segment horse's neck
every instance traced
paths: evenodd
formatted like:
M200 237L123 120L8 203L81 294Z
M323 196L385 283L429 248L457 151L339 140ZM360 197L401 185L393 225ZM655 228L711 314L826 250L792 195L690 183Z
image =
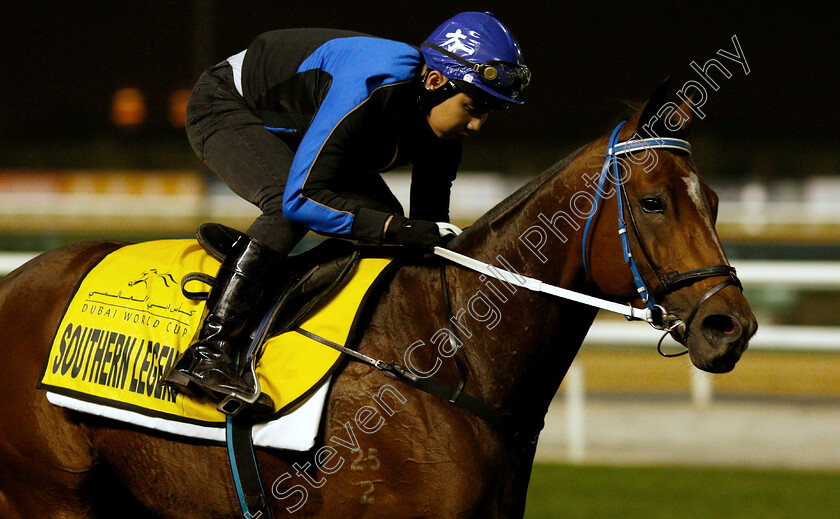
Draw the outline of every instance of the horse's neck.
M580 289L585 283L581 247L585 222L572 206L572 200L580 191L589 194L594 190L587 186L585 174L591 173L591 164L587 164L588 153L583 151L561 169L548 170L478 221L462 238L454 243L455 250L469 256L492 264L498 267L510 267L520 274L569 289Z
M591 195L593 189L587 186L587 174L592 174L593 164L588 159L590 146L576 154L566 165L551 168L542 174L480 219L454 247L457 251L496 265L500 256L522 274L570 289L584 281L579 271L582 267L581 242L585 223L579 214L575 213L570 203L577 193L584 191ZM575 203L581 207L586 205L586 199Z
M464 319L473 316L471 336L465 340L465 346L477 391L487 398L506 407L526 405L537 409L547 406L575 355L595 315L595 310L490 280L481 280L478 274L461 269L449 269L452 273L453 308L465 308ZM571 224L555 219L554 229L550 229L552 219L562 207L568 212L570 198L585 186L580 177L584 170L573 161L562 171L532 185L492 218L480 220L454 247L458 252L548 283L579 291L586 283L580 253L584 222L575 221L578 231ZM478 319L492 312L491 304L499 314L497 325L493 326L494 318ZM545 244L536 246L544 238Z

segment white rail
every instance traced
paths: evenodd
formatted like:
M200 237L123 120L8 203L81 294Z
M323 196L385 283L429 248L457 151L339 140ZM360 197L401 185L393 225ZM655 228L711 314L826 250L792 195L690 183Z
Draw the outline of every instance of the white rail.
M755 350L834 352L840 352L840 328L834 327L779 325L760 325L758 331L751 341L749 348ZM662 333L642 323L606 322L596 322L589 331L584 344L607 346L638 347L655 346ZM674 343L665 342L666 347Z
M803 262L741 261L734 264L744 285L780 286L812 290L840 290L840 262ZM750 343L750 349L791 351L840 352L840 327L762 325ZM586 418L584 370L579 363L573 363L563 383L566 404L569 459L573 462L582 462L586 456L586 441L585 426ZM605 320L596 322L588 333L585 344L614 347L654 347L661 333L642 323L613 322ZM691 392L694 405L700 407L708 406L712 399L712 388L710 376L692 367L691 372ZM32 252L0 253L0 276L7 274L39 253Z
M779 261L746 260L733 262L739 277L745 285L778 285L813 290L835 290L840 289L840 262L832 261ZM25 262L41 253L39 252L6 252L0 254L0 275L7 274Z
M745 285L777 285L795 288L814 290L835 290L840 289L840 262L832 261L781 261L745 260L733 262L739 277Z
M741 261L734 264L742 281L746 286L769 285L812 290L840 290L840 262L809 262ZM831 327L762 325L750 344L751 349L790 351L840 351L840 328ZM587 335L585 344L607 346L642 347L655 345L661 333L641 323L607 322L596 322ZM34 252L0 253L0 276L5 275L38 254Z
M4 253L0 253L0 276L4 276L24 263L38 255L40 253L32 252L8 252Z
M743 261L734 263L745 286L768 285L814 290L840 290L840 262L812 262L808 261L786 262L764 261ZM840 351L840 328L808 326L784 326L762 325L750 344L751 349L790 351ZM607 322L596 322L587 335L585 344L624 347L643 347L655 345L660 333L641 323ZM13 253L0 253L0 276L4 276L39 253L33 252L17 252Z

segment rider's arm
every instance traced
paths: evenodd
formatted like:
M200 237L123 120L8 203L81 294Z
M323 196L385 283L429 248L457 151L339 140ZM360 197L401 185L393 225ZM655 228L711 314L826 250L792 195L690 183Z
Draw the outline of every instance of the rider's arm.
M437 222L449 222L450 197L452 183L456 176L461 159L462 151L462 141L444 141L436 138L429 129L426 142L420 146L425 151L417 156L413 164L411 182L410 205L411 218L417 220L427 220Z
M367 209L362 202L350 196L337 193L335 188L348 163L347 157L353 154L353 138L363 134L368 125L376 124L382 107L381 99L392 89L414 80L420 60L415 51L403 44L370 38L353 38L329 42L300 66L300 72L309 68L318 68L332 76L331 85L300 145L293 161L284 196L283 210L287 219L300 223L319 233L354 238L371 242L379 242L389 213ZM394 64L383 71L382 62Z

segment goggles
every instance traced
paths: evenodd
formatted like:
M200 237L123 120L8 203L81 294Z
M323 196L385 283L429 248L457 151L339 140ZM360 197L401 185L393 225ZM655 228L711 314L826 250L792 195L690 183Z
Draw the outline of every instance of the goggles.
M422 46L431 48L451 58L460 64L475 72L480 80L486 85L498 90L507 90L512 91L514 97L518 97L520 91L529 85L531 78L531 73L527 66L500 61L491 61L479 64L471 62L435 44L425 41Z

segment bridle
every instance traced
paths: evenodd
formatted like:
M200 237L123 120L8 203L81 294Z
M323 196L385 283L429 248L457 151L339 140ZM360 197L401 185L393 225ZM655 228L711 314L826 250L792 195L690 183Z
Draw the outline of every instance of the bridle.
M558 287L469 257L443 247L434 247L434 254L465 267L509 284L548 294L624 315L629 320L644 320L654 328L665 332L657 345L659 353L666 357L682 355L688 351L674 355L662 353L661 345L667 335L681 327L686 338L691 323L702 305L712 296L729 285L743 289L733 266L722 264L666 274L653 260L638 227L621 178L618 171L618 157L641 150L658 149L669 149L691 153L691 145L683 139L655 137L618 142L618 132L626 121L622 121L612 132L596 191L592 208L586 221L582 242L583 266L588 275L587 244L590 229L597 216L606 181L609 177L614 185L618 208L618 231L625 260L628 264L639 296L645 304L645 308L635 308L632 303L623 305L600 298ZM705 293L697 302L686 318L682 319L668 312L662 305L657 303L670 293L701 280L725 275L726 279ZM632 252L625 216L625 205L631 228L648 265L655 275L657 284L652 291L638 268ZM442 236L460 233L460 229L450 225L439 223Z
M587 241L591 225L597 216L606 181L609 177L614 186L618 209L618 233L620 237L625 261L629 266L639 296L652 313L662 317L650 322L653 327L666 332L658 343L658 352L665 357L684 355L688 350L675 354L665 354L661 348L662 342L669 333L682 326L686 337L693 319L701 306L712 296L729 285L737 286L742 291L742 286L734 268L729 265L722 264L698 268L682 272L677 271L667 274L655 263L640 233L624 184L619 174L618 157L641 150L660 149L678 150L691 154L691 144L682 139L657 137L618 142L619 129L627 122L623 120L612 132L596 191L594 204L585 224L582 247L584 269L589 273L587 258ZM698 301L685 319L681 319L671 314L661 305L656 303L671 293L705 278L726 276L725 280L707 291ZM632 252L625 219L625 212L629 219L631 228L644 258L656 279L656 286L651 290L638 268Z
M618 142L618 133L625 121L615 128L611 135L593 206L585 224L582 249L584 269L589 273L587 261L587 241L590 228L597 215L604 186L608 177L612 176L618 207L618 230L625 260L629 265L638 293L647 308L636 308L631 303L625 305L555 286L501 267L489 264L442 247L434 247L434 254L459 265L505 283L624 315L629 320L644 320L654 328L665 332L659 342L658 351L662 356L673 357L688 353L665 354L660 347L665 337L682 325L686 338L693 319L703 304L719 291L730 285L743 289L733 266L722 264L666 274L654 261L641 235L618 170L618 157L636 151L652 149L670 149L691 153L691 145L685 140L673 138L650 138ZM464 391L467 369L459 346L454 339L458 333L451 327L452 313L446 281L446 264L442 263L440 267L446 322L459 373L459 382L454 387L429 375L418 375L404 365L394 361L390 364L328 341L323 343L382 371L388 376L447 401L464 409L514 438L535 440L543 426L542 420L517 413L504 413ZM726 279L703 294L685 319L672 315L662 305L655 303L671 293L701 280L725 275ZM654 274L657 284L652 291L637 267L632 251L625 220L625 206L631 229L650 269ZM438 223L442 236L460 234L460 229L449 224Z

